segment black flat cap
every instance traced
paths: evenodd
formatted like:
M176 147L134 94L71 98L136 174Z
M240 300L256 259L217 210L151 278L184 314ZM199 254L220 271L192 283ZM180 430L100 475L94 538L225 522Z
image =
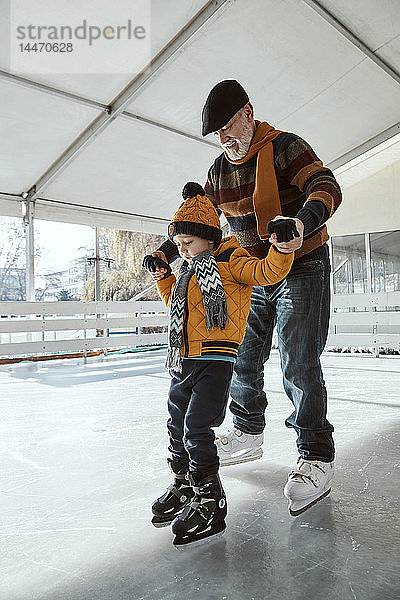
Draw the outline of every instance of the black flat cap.
M218 130L225 126L236 113L240 109L248 103L249 99L248 95L242 86L235 80L224 80L215 85L208 96L202 112L202 135L205 136L210 133Z

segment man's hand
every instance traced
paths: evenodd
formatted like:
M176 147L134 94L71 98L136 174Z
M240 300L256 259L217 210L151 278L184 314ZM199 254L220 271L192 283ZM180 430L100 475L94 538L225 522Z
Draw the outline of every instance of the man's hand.
M269 239L270 243L274 245L279 251L285 253L289 253L298 249L302 246L303 240L304 225L301 220L297 219L298 218L285 217L281 215L277 215L270 223L274 223L275 221L288 219L295 222L296 229L298 236L295 237L295 233L291 241L282 241L278 242L278 238L275 232L271 234ZM279 239L282 239L281 235Z

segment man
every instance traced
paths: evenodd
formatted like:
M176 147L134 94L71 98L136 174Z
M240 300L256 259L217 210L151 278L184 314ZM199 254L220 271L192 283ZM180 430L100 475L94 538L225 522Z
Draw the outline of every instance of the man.
M325 168L308 143L295 134L277 131L266 122L255 121L253 108L243 87L235 79L219 82L211 91L202 111L202 135L214 134L224 151L214 162L209 171L205 190L208 197L225 216L239 243L253 255L262 258L266 256L271 242L283 253L295 251L295 260L288 277L278 284L264 287L254 287L245 338L239 350L231 391L234 429L216 439L221 465L229 465L261 458L267 399L264 390L264 364L270 356L273 329L276 324L284 388L295 409L284 423L296 431L299 458L294 470L290 472L284 491L289 503L289 511L294 517L307 509L330 492L334 468L333 426L326 419L327 395L319 358L327 339L330 308L330 259L326 242L329 238L325 224L341 203L340 189L331 171ZM167 240L153 256L171 262L179 254L173 244ZM276 232L269 234L267 224L272 219L277 223ZM289 219L295 219L296 231L291 230ZM160 268L160 278L165 271Z

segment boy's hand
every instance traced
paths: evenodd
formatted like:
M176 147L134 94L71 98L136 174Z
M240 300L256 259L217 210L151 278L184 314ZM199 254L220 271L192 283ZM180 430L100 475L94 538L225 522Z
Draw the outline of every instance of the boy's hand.
M150 272L153 281L157 281L171 274L171 269L168 263L164 253L161 251L157 251L150 255L146 255L143 260L142 266Z
M298 249L302 246L303 240L304 225L301 220L295 218L285 217L280 214L268 223L267 228L267 232L271 234L269 241L280 251L284 253L289 253Z
M156 282L164 278L165 277L165 273L155 272L154 273L150 273L151 279L154 281L152 282Z

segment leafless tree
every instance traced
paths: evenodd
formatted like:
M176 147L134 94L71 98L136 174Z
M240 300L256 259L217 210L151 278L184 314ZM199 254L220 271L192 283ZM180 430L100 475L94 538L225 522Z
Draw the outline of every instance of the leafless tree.
M100 229L101 253L102 258L108 257L114 260L108 268L101 262L100 301L119 301L128 300L144 289L152 285L152 280L148 273L142 268L143 257L152 251L165 240L165 236L158 236L151 234L141 233L111 229ZM92 272L85 289L83 300L94 301L94 273ZM158 293L154 290L146 294L146 299L158 299Z
M13 297L12 299L19 299L24 300L26 296L25 283L25 278L22 270L25 269L25 234L22 221L11 217L0 217L0 298L6 300L10 299L10 292Z

